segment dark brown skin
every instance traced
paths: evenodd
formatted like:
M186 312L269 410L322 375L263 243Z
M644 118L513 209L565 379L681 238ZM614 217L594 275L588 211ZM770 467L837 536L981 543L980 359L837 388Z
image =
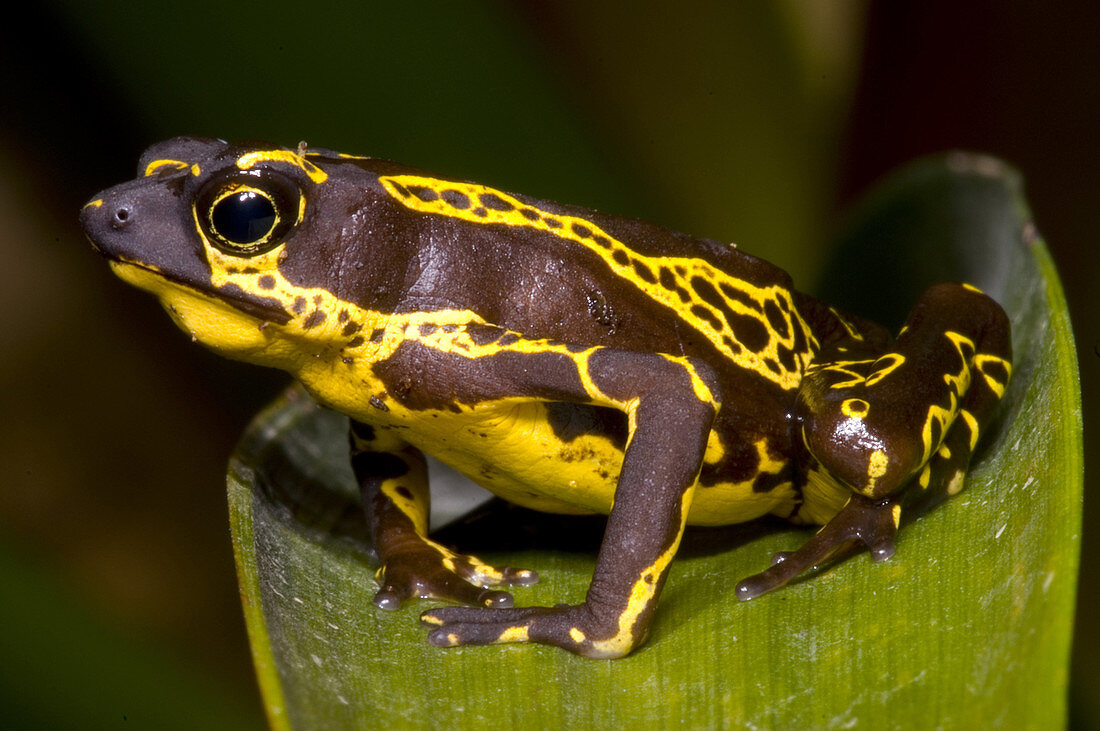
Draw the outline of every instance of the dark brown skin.
M649 224L446 179L386 161L182 137L147 150L136 180L103 192L81 215L88 235L121 276L159 296L179 324L201 342L226 355L291 371L321 401L352 417L351 457L383 571L376 604L393 609L411 597L432 596L473 605L425 611L431 642L444 645L533 640L597 658L622 656L643 642L685 524L735 522L770 512L796 521L826 524L805 546L737 587L742 599L771 591L834 552L862 542L878 559L889 557L903 506L932 503L959 489L978 435L993 413L1010 374L1009 322L995 302L968 285L938 284L921 297L896 341L879 325L847 316L793 289L787 273L738 249ZM512 597L496 586L534 582L534 572L489 566L440 546L427 537L428 490L422 451L437 455L510 500L549 511L610 513L588 597L580 605L511 609Z

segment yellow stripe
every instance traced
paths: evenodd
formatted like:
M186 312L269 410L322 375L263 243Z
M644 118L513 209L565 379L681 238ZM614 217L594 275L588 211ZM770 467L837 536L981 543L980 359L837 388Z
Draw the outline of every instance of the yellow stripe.
M157 159L148 164L144 172L144 176L148 177L157 171L160 167L170 166L180 170L186 169L192 165L184 161L173 159Z
M241 156L237 161L237 167L242 170L247 170L263 162L282 162L297 167L307 174L314 183L324 183L327 179L327 175L323 170L296 153L288 150L271 150L267 151L255 151Z
M447 216L480 225L497 224L535 229L583 246L600 257L619 278L629 282L651 299L676 311L678 316L701 332L727 359L786 389L797 388L803 371L812 358L809 351L795 352L796 366L792 371L784 368L778 354L779 346L794 351L795 328L801 328L809 342L816 343L807 326L795 309L788 289L780 285L758 287L718 269L701 259L686 257L652 257L641 255L587 219L549 212L524 203L504 192L483 186L411 175L380 176L379 181L393 198L408 208L422 213ZM723 296L729 310L737 315L757 320L768 332L768 343L758 352L751 351L740 342L735 331L725 327L715 327L712 319L723 321L722 312L700 296L694 283L698 278L717 292L729 287L757 303L759 310ZM781 338L763 313L769 301L785 319L788 335ZM662 272L674 281L675 287L669 290L658 282ZM411 192L420 189L431 191L421 197ZM767 366L769 360L778 365L778 373ZM652 282L639 275L639 271L648 271ZM699 316L692 308L709 313L710 317ZM677 291L683 291L689 300L684 303ZM447 200L467 202L464 208Z
M638 618L644 610L652 604L659 581L677 551L686 523L688 511L694 491L693 485L683 493L680 508L680 526L675 540L652 564L643 571L633 585L626 607L619 617L617 634L609 639L591 642L593 648L599 655L619 656L628 652L643 638L634 636L633 630Z
M969 440L971 452L975 448L979 435L979 426L975 417L967 410L964 409L959 411L959 416L964 420L969 430Z

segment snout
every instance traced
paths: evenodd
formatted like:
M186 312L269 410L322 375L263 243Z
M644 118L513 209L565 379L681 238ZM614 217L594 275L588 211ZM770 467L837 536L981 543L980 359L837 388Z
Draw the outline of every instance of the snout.
M133 222L134 207L132 202L117 200L101 195L83 206L79 219L80 224L95 250L109 258L119 258L118 234L126 229Z
M141 202L142 192L148 195L147 185L140 185L145 181L133 181L101 192L84 206L79 217L80 224L95 250L110 259L119 260L141 260L140 252L134 250L135 237L127 231L140 226L144 206Z
M102 191L83 207L79 215L80 224L95 250L111 261L133 264L180 283L195 287L209 286L210 268L204 256L202 244L196 233L191 210L180 190L186 175L185 171L179 177L171 175L142 177Z

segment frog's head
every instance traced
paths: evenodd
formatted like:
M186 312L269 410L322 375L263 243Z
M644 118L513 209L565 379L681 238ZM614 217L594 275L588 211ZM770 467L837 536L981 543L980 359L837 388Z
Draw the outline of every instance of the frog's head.
M321 348L345 347L350 337L348 323L358 314L358 332L368 325L366 316L333 294L353 286L357 291L382 292L388 287L368 280L371 274L400 272L402 261L387 261L402 254L392 251L372 257L360 250L371 243L371 184L376 176L328 151L301 152L270 145L236 145L213 139L183 137L155 145L142 154L136 179L104 191L82 209L81 224L96 249L110 260L113 269L121 278L156 295L179 326L205 345L232 357L293 369L286 359L305 357ZM324 215L326 210L339 210L340 216Z

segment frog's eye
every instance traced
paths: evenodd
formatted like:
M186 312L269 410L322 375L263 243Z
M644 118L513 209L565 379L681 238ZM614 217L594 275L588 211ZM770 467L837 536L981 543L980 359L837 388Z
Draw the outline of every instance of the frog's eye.
M261 178L249 174L215 182L200 192L196 200L196 214L200 223L212 244L225 253L237 256L256 256L277 247L299 218L301 197L300 192L290 181L270 175Z
M229 193L216 201L210 213L211 228L227 241L235 245L250 246L263 240L273 230L277 217L274 203L261 191L249 189L241 189Z

